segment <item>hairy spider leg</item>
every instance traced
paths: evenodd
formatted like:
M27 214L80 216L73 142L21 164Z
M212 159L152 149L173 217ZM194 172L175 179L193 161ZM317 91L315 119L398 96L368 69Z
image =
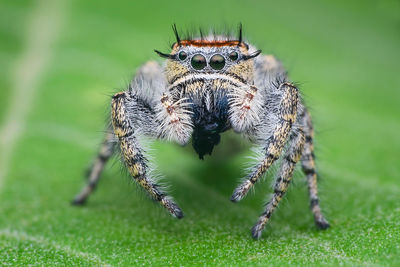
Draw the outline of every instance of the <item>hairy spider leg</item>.
M231 198L232 202L237 202L241 200L266 171L280 156L296 117L298 101L298 90L294 85L284 82L278 88L284 92L280 103L280 118L271 137L269 138L265 149L266 151L264 159L252 173L248 177L243 183L236 188Z
M252 229L252 237L258 240L261 236L262 231L269 220L272 214L276 208L286 192L292 179L293 172L295 167L301 156L305 140L303 131L299 129L293 132L289 141L288 142L289 146L283 157L279 172L277 178L275 182L274 191L271 200L267 204L265 210L259 218L256 224Z
M72 204L76 205L80 205L84 204L89 196L95 189L100 179L103 170L106 164L109 159L113 154L115 149L115 137L112 131L111 127L108 127L107 133L103 142L100 147L100 149L93 163L89 169L87 175L88 181L79 194L72 200Z
M149 170L147 162L142 149L135 135L135 126L128 116L126 105L126 101L132 102L136 101L133 95L129 94L129 92L123 92L113 95L112 104L111 108L112 112L112 122L115 134L119 140L122 157L131 175L140 186L147 191L152 198L157 201L174 216L178 218L182 218L183 214L181 210L166 193L162 192L160 186L156 184L156 182L149 177ZM155 118L147 118L151 120Z
M317 180L317 174L315 168L315 159L313 142L314 136L314 132L310 114L307 110L303 110L305 111L299 119L303 126L305 134L305 143L304 148L301 159L302 167L303 171L307 177L308 187L310 202L310 208L313 213L315 222L318 228L322 229L326 229L330 226L328 222L323 215L320 207L318 195Z

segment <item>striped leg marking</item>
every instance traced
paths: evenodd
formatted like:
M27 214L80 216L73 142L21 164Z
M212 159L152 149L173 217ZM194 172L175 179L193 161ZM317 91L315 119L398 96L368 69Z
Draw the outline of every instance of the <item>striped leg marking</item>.
M231 197L231 201L236 202L240 201L248 192L265 172L280 156L296 117L298 100L298 91L296 87L288 83L284 83L279 86L284 92L281 102L280 109L280 119L275 128L273 135L268 140L266 148L266 156L253 173L251 173L247 179L240 185L236 189Z
M269 220L272 214L278 205L287 190L292 178L293 171L297 162L299 161L303 148L305 140L303 132L299 130L299 132L295 134L290 142L290 146L282 159L282 163L275 183L273 196L266 206L265 210L259 218L259 219L255 225L252 229L252 235L254 239L260 239L262 231Z
M304 149L301 160L302 164L302 168L307 177L308 188L310 201L310 208L313 213L315 222L318 228L322 229L326 229L330 226L328 222L323 215L320 208L318 195L317 180L317 174L315 168L315 160L313 142L314 135L312 123L310 114L305 110L302 120L304 125L305 135L305 144Z
M127 116L125 102L129 96L124 92L113 95L112 104L112 122L115 135L119 138L122 157L131 175L140 186L148 192L151 197L157 201L173 215L178 218L182 218L183 214L180 208L165 193L161 191L160 187L148 176L148 168L147 159L143 156L143 151L134 134L135 129L133 124Z
M100 179L103 170L109 158L113 155L115 146L114 139L114 135L110 129L109 129L101 146L99 152L92 165L88 172L88 183L77 196L73 199L72 204L75 205L80 205L84 204L89 196L95 189Z

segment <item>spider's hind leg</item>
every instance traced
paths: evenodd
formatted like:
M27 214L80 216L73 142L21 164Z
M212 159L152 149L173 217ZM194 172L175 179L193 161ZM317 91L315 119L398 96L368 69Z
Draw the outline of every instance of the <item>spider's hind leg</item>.
M72 205L80 205L84 204L89 196L94 190L100 180L101 174L106 164L109 159L113 154L115 149L115 140L114 142L115 137L112 131L111 127L108 127L107 133L98 153L94 161L90 167L87 172L87 176L88 180L87 183L81 191L72 201Z
M314 135L311 117L307 110L304 109L304 113L301 114L299 118L305 133L305 143L304 148L301 159L302 167L303 171L307 177L308 188L310 201L310 207L314 215L314 219L316 224L318 228L322 229L326 229L330 226L328 222L323 215L320 208L318 195L317 182L317 174L315 168L315 159L313 143L313 139Z
M304 144L304 135L303 130L299 129L293 131L290 137L288 142L289 146L282 158L282 162L275 182L274 191L271 200L267 204L265 210L259 218L259 219L255 225L252 229L252 234L253 238L257 239L261 237L262 231L269 220L272 214L276 208L286 192L292 179L293 172L296 164L300 159Z

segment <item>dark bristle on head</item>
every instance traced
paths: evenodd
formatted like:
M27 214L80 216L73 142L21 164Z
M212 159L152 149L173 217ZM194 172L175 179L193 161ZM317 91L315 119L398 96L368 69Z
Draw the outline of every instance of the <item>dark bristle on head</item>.
M183 39L181 37L178 32L175 22L172 26L176 41L172 46L175 44L181 45L182 44L182 40L193 40L194 38L193 34L198 35L194 33L198 32L197 31L193 26L190 30L188 29L186 30L186 34L184 34ZM242 23L239 23L238 28L238 30L237 39L229 39L229 41L236 41L240 44L241 43L243 43L243 28ZM206 35L203 28L199 26L198 31L200 36L200 40L204 40L206 39ZM219 35L214 27L211 32L211 36L212 34L215 40L217 40ZM227 34L230 32L228 26L227 26L225 30L221 32L225 32L225 35L229 36L233 36L231 34Z
M253 53L249 55L244 55L242 56L243 60L246 60L251 59L257 57L262 51L260 50L258 50Z
M238 42L241 43L242 43L242 23L240 23L239 26L239 31Z
M154 52L155 52L161 57L165 58L174 59L175 57L175 55L167 54L161 52L157 50L154 50Z
M243 47L248 50L249 48L248 44L243 41L243 30L242 23L239 23L238 28L237 36L232 38L232 32L228 30L228 28L225 29L225 34L218 35L216 32L215 27L211 32L214 38L208 39L207 35L204 34L203 28L199 27L197 31L195 27L190 30L186 29L186 36L181 37L178 32L176 24L173 24L172 27L176 40L171 46L172 50L183 46L210 47L213 46L219 47L226 46L232 46ZM174 55L163 53L157 50L154 51L159 55L164 58L175 59L177 55ZM256 57L262 52L259 50L250 55L243 56L242 59L247 60ZM199 32L200 38L193 38L193 33Z
M176 42L179 44L180 44L180 40L181 41L176 27L176 23L175 25L174 23L172 27L176 38Z

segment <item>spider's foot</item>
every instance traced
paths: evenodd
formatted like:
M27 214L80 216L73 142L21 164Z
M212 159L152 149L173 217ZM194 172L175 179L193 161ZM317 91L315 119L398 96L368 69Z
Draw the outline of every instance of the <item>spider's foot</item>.
M247 193L253 184L252 184L250 180L246 180L246 181L236 188L233 194L232 195L230 200L233 202L238 202L242 199L244 198L244 197Z
M315 222L317 227L322 230L328 229L330 226L329 222L323 217L316 219Z
M85 204L88 198L89 194L92 191L85 187L84 190L77 195L75 197L71 202L71 204L77 206L81 206Z
M182 211L178 205L171 200L167 198L163 198L161 201L162 205L171 213L171 215L179 219L183 218L184 216Z
M83 204L87 204L86 203L87 198L82 197L78 195L78 196L74 198L71 202L71 205L80 206L85 205Z
M178 206L177 209L174 211L173 216L177 218L177 219L181 219L185 216L184 215L182 211Z
M261 238L262 232L264 228L265 227L257 223L251 230L252 237L257 240Z

